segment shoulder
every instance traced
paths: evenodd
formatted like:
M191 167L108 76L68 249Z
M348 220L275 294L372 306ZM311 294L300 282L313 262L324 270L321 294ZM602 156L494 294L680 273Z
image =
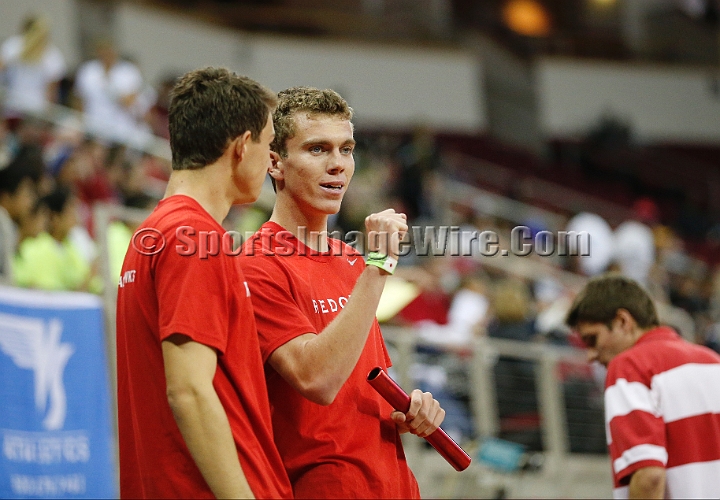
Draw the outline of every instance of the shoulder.
M606 388L613 386L618 380L623 379L627 382L639 382L649 386L651 381L653 369L653 365L642 346L635 345L629 349L617 355L609 364L606 379Z
M297 256L297 240L291 232L283 228L272 222L267 222L260 227L256 232L246 240L243 246L242 260L244 264L251 265L267 265L268 262L272 262L276 265L280 264L279 260L274 257L283 257L283 261Z
M618 379L623 378L630 382L637 381L649 385L654 377L665 373L688 364L713 364L720 363L720 356L709 348L691 343L681 338L673 339L665 338L639 343L615 357L609 365L606 384L607 388Z
M159 253L164 247L175 248L182 255L191 255L199 251L202 245L210 251L214 252L215 245L220 250L226 230L219 224L193 200L183 197L163 199L156 208L140 225L134 232L132 236L132 244L144 248L152 249L153 253Z
M691 343L683 339L683 348L691 358L692 361L705 364L720 364L720 354L707 346Z
M153 221L156 226L169 226L174 227L185 224L189 226L193 224L201 224L203 229L209 227L218 230L222 228L200 205L197 201L187 196L181 195L175 195L160 201L160 202L146 221Z
M261 229L244 242L243 249L238 258L238 262L243 272L248 279L255 279L262 276L270 278L276 281L281 277L286 277L291 273L289 263L298 259L294 252L283 253L284 247L277 242L278 236L282 237L282 233L274 233Z

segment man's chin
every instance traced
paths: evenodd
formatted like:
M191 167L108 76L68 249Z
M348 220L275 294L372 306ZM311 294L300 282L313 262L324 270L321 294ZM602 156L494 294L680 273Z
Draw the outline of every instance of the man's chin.
M328 216L330 216L335 215L339 213L341 207L340 204L336 204L338 205L331 205L323 206L321 210L321 212Z

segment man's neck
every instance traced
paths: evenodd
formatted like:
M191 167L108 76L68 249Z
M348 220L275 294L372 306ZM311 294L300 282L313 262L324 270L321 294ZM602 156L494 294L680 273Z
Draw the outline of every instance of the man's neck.
M658 326L653 326L648 328L642 329L644 328L637 327L635 328L634 333L634 339L635 339L634 343L636 343L646 334L660 327Z
M215 165L210 165L201 169L195 170L185 170L173 171L168 182L164 198L180 194L185 195L195 200L221 225L228 214L233 202L225 189L228 179L218 174L220 169Z
M300 210L294 203L291 208L278 197L272 214L270 220L281 226L292 234L308 247L322 253L329 251L329 247L327 239L327 222L328 216L323 214L315 217L309 217Z

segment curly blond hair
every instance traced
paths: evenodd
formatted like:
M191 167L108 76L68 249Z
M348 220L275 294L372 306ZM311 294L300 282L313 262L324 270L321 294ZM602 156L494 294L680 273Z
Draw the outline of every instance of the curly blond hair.
M273 121L276 135L270 148L282 157L287 157L286 142L294 136L296 131L294 117L296 113L305 112L310 115L318 114L336 116L342 119L351 120L353 116L353 110L344 99L336 91L329 89L322 90L311 87L300 86L287 89L278 93L278 104L273 114Z

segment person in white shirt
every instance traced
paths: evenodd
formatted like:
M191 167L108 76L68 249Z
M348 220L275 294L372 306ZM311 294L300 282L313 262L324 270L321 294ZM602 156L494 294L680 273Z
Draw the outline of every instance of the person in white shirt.
M648 286L649 276L655 261L655 248L654 235L651 228L638 220L627 220L619 225L614 232L614 260L618 265L621 273L633 279L644 286Z
M131 62L120 59L112 43L103 39L96 44L98 58L83 63L78 70L75 83L75 91L81 100L86 128L89 133L103 140L121 143L141 149L150 139L149 127L140 119L148 109L139 109L139 107L149 107L141 98L144 90L142 75L137 67Z
M5 108L5 117L16 118L26 113L43 113L49 104L57 99L57 85L66 73L65 59L59 49L51 43L49 25L45 18L38 16L28 18L23 24L22 34L11 37L5 41L0 49L0 65L6 85Z
M577 255L576 259L577 271L589 277L600 274L607 270L612 261L614 240L612 228L600 215L588 212L580 212L570 219L564 229L569 233L588 233L590 245L585 248L581 238L578 245L572 237L569 241L569 255Z

